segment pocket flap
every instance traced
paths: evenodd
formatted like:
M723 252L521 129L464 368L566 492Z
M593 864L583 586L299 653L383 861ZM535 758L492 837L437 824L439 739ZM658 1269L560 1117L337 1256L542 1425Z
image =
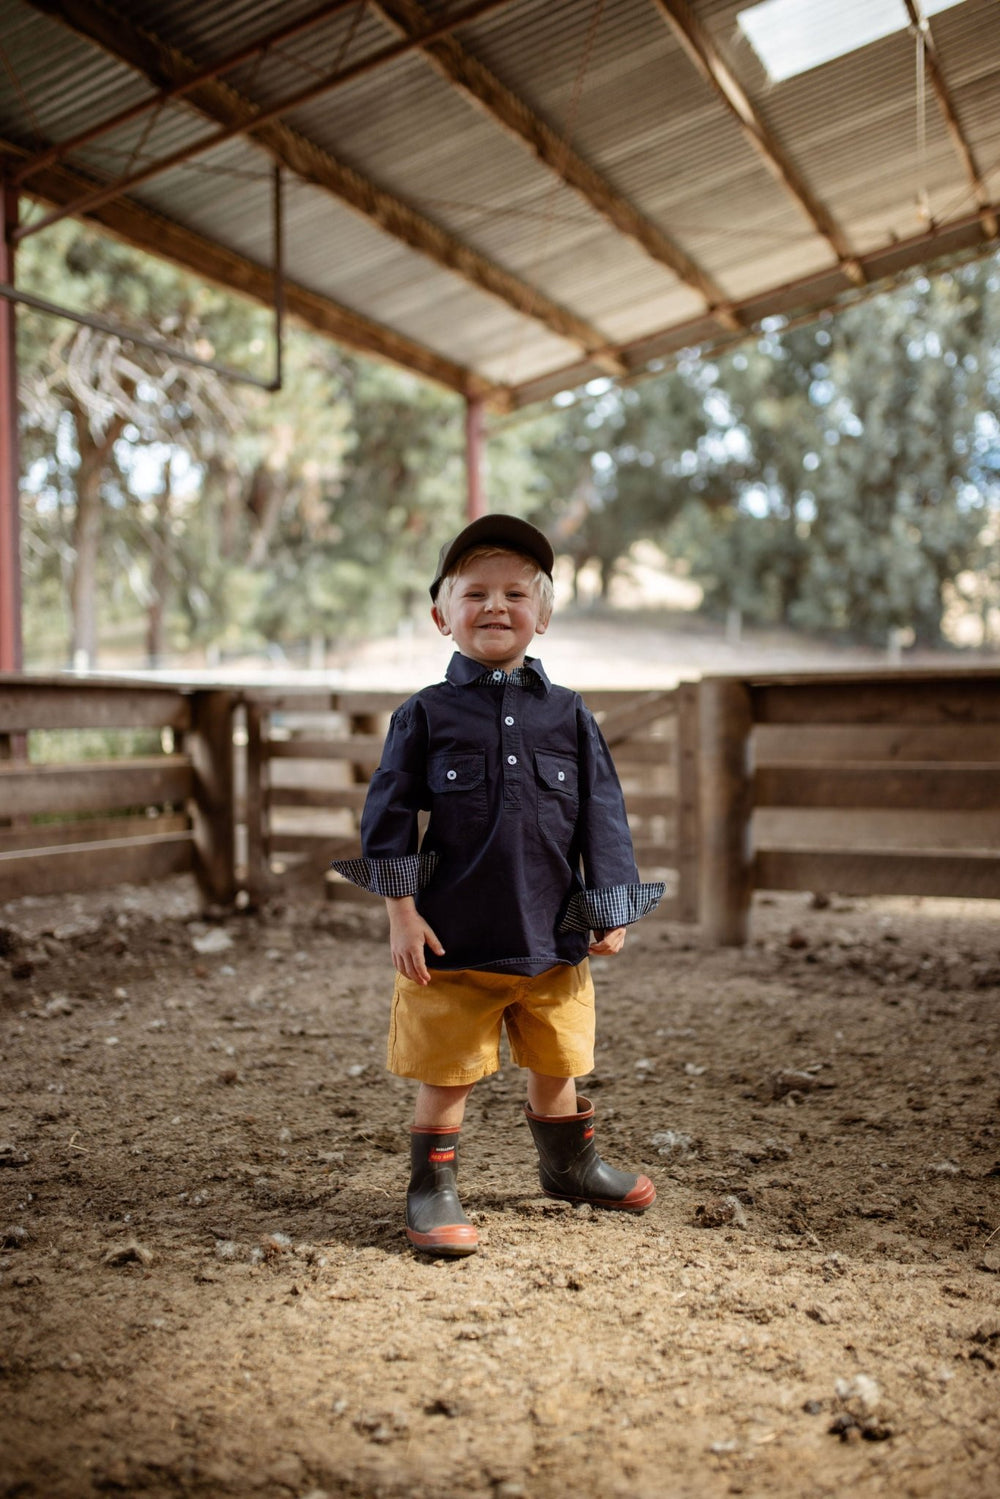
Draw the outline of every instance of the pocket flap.
M430 790L436 794L458 791L467 791L481 784L485 775L485 757L483 752L467 753L448 753L432 756L428 763L428 782Z
M538 751L535 756L538 775L544 785L550 789L569 795L575 795L577 791L578 769L576 761L568 756Z

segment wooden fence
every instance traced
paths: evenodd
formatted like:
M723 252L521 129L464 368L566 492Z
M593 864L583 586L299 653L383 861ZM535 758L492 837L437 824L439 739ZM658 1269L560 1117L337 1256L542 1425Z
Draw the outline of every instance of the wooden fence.
M234 695L223 690L184 690L133 682L82 682L3 675L0 679L0 899L147 881L188 870L196 876L205 900L229 905L235 898L233 762L232 752ZM79 745L88 739L102 747L103 758L84 758Z
M901 672L875 674L719 677L661 692L597 692L586 695L611 745L621 775L642 877L668 881L667 915L701 923L710 941L745 942L755 889L1000 898L1000 671ZM229 906L242 892L257 901L297 865L320 878L331 859L358 852L358 818L391 712L403 694L374 692L236 691L130 682L0 676L0 899L194 873L206 901ZM102 759L66 753L66 730L100 736ZM335 898L371 900L342 881L330 881Z
M704 679L700 685L701 787L701 921L710 939L730 944L746 941L753 890L1000 898L1000 672L983 669L937 673L908 670L893 673Z
M294 862L324 870L331 859L359 854L358 823L370 774L376 766L389 717L404 695L358 692L304 695L291 692L252 693L246 700L247 748L247 884L255 900ZM697 688L687 684L669 691L587 693L587 698L612 748L622 782L642 878L664 878L669 886L664 909L677 920L697 920ZM335 899L371 901L371 897L332 875L328 890Z

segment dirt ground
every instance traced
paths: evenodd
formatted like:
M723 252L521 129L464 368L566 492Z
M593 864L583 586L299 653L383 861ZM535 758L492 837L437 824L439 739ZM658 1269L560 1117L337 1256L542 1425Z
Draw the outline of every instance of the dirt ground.
M1000 1492L1000 911L987 905L782 898L757 905L750 947L710 951L693 930L652 918L633 930L622 957L598 962L599 1070L584 1085L598 1107L598 1144L609 1161L648 1170L660 1193L641 1219L555 1204L539 1194L515 1068L477 1087L463 1139L462 1194L481 1231L482 1250L468 1260L431 1262L412 1253L401 1230L411 1088L382 1069L389 975L382 914L298 892L260 915L201 922L185 881L154 890L18 902L0 909L0 1495L71 1499L92 1495L560 1499L564 1496L993 1496Z

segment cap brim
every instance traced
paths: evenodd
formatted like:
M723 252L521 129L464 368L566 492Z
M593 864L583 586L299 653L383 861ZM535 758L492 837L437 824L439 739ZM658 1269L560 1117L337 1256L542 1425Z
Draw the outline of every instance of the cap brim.
M454 567L463 554L475 547L494 545L526 555L533 559L545 574L551 578L554 564L554 552L548 538L536 527L518 517L504 514L481 516L473 521L442 549L435 577L430 587L431 599L435 600L443 579Z

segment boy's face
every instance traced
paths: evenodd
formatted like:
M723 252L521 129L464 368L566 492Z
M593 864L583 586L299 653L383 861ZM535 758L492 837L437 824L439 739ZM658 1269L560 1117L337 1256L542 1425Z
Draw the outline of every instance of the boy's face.
M515 553L503 553L474 560L454 578L443 610L435 605L431 614L442 634L452 636L460 652L487 667L510 670L523 664L525 652L534 635L545 633L549 616L543 615L535 565Z

